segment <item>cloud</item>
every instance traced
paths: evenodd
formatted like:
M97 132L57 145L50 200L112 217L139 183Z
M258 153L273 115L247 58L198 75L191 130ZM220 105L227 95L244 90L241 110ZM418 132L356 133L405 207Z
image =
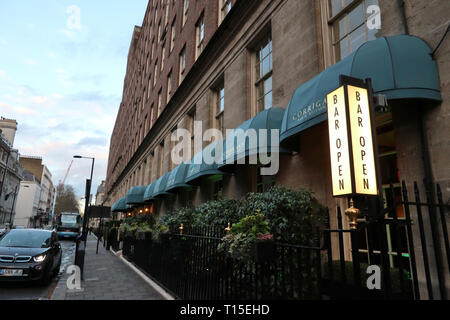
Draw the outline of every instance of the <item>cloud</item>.
M33 66L37 65L37 62L34 60L29 58L25 58L24 57L23 62L28 65Z
M86 137L82 139L77 143L77 146L81 147L94 146L99 146L103 147L107 146L108 142L108 140L104 137Z

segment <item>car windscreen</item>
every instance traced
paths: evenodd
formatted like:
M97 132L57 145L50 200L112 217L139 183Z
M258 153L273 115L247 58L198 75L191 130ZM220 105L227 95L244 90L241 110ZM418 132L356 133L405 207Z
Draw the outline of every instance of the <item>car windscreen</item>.
M0 239L0 247L14 247L37 248L47 248L50 246L51 238L51 233L45 232L39 232L29 231L23 230L25 231L11 231L5 235Z
M75 215L62 215L61 218L61 222L64 224L77 224L77 216Z

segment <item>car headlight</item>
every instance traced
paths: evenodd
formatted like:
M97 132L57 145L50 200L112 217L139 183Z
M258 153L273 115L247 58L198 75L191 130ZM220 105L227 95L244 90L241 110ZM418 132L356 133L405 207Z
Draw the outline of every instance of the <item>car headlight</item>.
M35 262L40 263L44 261L46 257L46 255L44 254L41 255L33 257L33 259Z

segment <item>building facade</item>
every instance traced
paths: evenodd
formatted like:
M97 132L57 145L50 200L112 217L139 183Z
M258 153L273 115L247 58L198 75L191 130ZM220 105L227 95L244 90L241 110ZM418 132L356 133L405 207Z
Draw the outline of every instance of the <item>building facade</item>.
M1 117L0 122L0 224L8 223L11 225L14 220L17 198L23 173L23 168L18 159L19 157L18 150L14 149L13 144L17 127L17 122L14 120Z
M14 226L22 226L26 228L33 228L41 225L41 221L35 219L41 217L38 214L39 205L41 196L41 185L40 180L31 173L24 169L23 179L20 183L20 189L18 194L17 201L16 214L14 220Z
M21 156L19 160L23 167L32 174L39 179L40 183L40 192L38 209L37 210L35 220L39 221L38 226L48 225L52 218L55 190L52 180L52 175L48 168L42 162L42 157L26 156Z
M383 108L377 109L375 120L383 197L392 184L395 198L401 198L401 181L412 191L415 181L441 185L444 201L450 201L450 166L447 159L450 152L450 111L449 66L450 42L446 35L450 5L449 1L333 0L238 0L228 1L185 0L181 1L149 1L142 25L135 27L129 53L122 100L111 139L106 184L107 205L111 205L127 195L131 187L152 185L178 166L172 160L173 142L170 135L177 129L186 129L192 133L192 142L205 149L211 142L194 136L194 124L200 122L204 130L214 128L223 131L237 128L247 121L271 110L283 109L284 114L280 126L280 143L291 152L280 154L279 172L272 176L262 176L257 165L236 165L233 173L200 178L197 188L184 189L155 201L154 210L160 215L189 204L198 205L220 194L229 198L241 199L249 192L259 192L274 184L293 189L309 189L333 213L339 205L344 210L349 207L346 199L337 199L332 196L331 166L325 94L337 88L340 74L372 78L375 93L387 101ZM346 256L350 258L350 242L346 239ZM186 160L191 159L199 148L189 154L182 154ZM332 218L331 225L336 228L338 222Z
M95 199L95 206L102 206L105 200L105 185L106 181L104 180L103 180L97 189Z

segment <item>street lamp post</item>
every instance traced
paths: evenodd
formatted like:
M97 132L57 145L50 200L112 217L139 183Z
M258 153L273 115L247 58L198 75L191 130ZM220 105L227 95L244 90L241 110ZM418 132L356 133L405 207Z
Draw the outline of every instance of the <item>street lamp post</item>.
M90 194L92 182L95 159L96 158L90 157L85 157L77 155L75 155L74 158L79 159L91 159L92 161L91 171L90 175L90 179L87 185L84 214L82 236L84 240L86 247L87 237L87 212L90 201Z

